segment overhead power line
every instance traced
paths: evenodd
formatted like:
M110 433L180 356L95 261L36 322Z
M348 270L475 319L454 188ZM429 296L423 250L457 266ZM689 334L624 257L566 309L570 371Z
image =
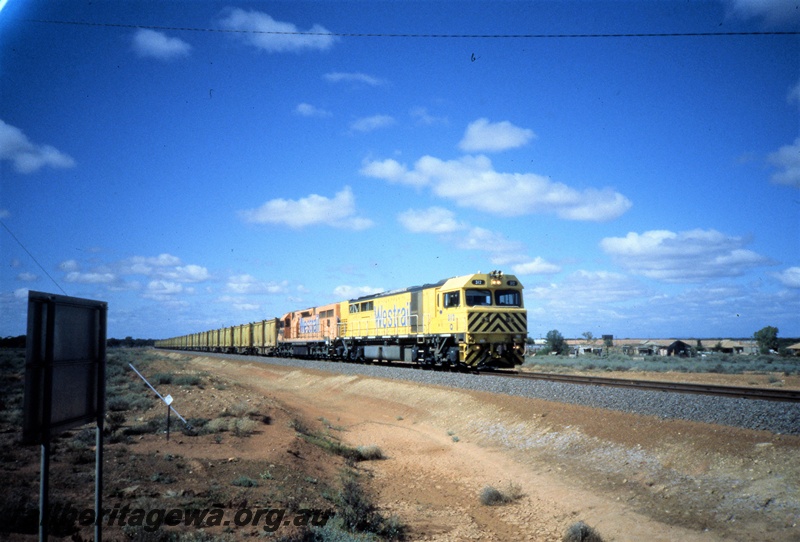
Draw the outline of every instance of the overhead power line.
M367 38L434 38L467 39L554 39L577 38L601 38L700 37L800 35L800 31L745 31L723 32L675 32L653 33L568 33L546 34L463 34L389 33L359 33L284 31L270 31L252 30L162 26L99 22L26 19L27 22L51 24L108 27L170 31L207 32L250 34L311 36L325 36Z
M36 264L44 273L59 289L64 295L68 295L61 286L47 271L39 262L33 255L22 243L4 222L0 219L0 223L12 237L20 246L31 258Z

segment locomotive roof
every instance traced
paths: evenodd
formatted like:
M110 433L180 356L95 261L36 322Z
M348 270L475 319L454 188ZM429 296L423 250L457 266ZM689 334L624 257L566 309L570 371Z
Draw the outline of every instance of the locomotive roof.
M443 285L450 279L443 279L435 283L428 283L423 285L397 289L371 294L348 300L350 302L358 302L407 292L413 292Z
M461 287L466 285L470 279L476 276L485 276L488 278L492 275L488 273L472 273L474 274L463 275L441 280L435 283L430 283L419 286L415 286L386 291L374 294L371 294L347 300L351 303L365 301L402 293L419 291L425 289L442 286L449 282L454 282L449 286L456 287ZM512 275L500 275L504 277L516 280L516 277Z

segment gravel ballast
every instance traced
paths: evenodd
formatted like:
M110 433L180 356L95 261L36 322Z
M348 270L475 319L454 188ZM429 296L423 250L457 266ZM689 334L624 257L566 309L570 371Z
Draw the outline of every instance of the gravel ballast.
M340 374L348 374L415 382L419 383L567 403L595 408L603 408L637 414L732 426L781 434L800 435L800 403L779 402L621 388L563 383L540 380L510 378L485 374L480 375L375 365L340 363L309 360L207 354L200 355L283 366L319 370Z

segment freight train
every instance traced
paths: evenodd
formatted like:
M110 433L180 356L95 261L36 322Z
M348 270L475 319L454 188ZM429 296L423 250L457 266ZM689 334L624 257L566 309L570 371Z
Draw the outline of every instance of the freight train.
M523 303L522 286L515 276L493 271L456 277L430 284L389 291L288 313L279 318L274 318L156 341L156 348L361 362L370 361L394 361L426 366L446 366L463 369L506 368L522 364L527 333L527 313Z

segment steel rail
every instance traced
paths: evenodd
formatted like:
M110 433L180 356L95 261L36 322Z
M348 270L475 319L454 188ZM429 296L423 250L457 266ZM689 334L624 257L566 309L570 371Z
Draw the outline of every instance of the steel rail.
M697 394L745 399L785 402L800 402L800 390L792 390L690 383L614 378L554 373L528 372L501 369L493 370L482 369L471 373L477 376L492 376L551 381L582 385L595 385L675 393ZM411 364L404 362L382 361L363 361L356 364L416 369L421 370L447 370L464 373L464 371L454 368ZM229 354L163 349L183 353L206 355L217 357L225 357ZM285 358L265 358L277 361ZM326 362L332 364L337 362Z
M517 378L543 380L584 385L596 385L627 388L676 393L699 394L737 398L789 402L800 402L800 390L787 390L781 389L690 383L614 378L592 376L528 372L493 371L480 374Z

